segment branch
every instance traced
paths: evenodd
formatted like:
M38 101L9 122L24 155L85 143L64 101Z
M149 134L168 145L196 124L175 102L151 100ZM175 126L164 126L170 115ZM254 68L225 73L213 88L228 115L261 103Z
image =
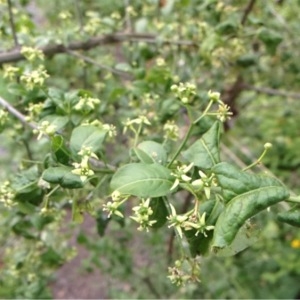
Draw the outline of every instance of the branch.
M131 74L128 72L122 71L99 63L93 59L75 52L76 51L74 51L67 49L67 51L66 52L73 56L78 58L84 61L107 71L115 74L118 75L126 77L131 77Z
M9 103L7 101L0 97L0 105L6 109L10 113L22 122L23 125L26 125L32 128L33 129L37 129L37 125L33 123L27 121L25 116L17 110Z
M250 0L245 10L241 20L241 24L244 25L246 23L248 16L252 10L254 6L256 0Z
M17 37L15 25L14 20L12 9L12 5L11 0L7 0L8 9L9 15L9 20L12 33L14 41L14 42L16 49L19 45L18 39Z
M137 42L171 44L182 45L195 47L199 48L199 43L194 42L185 40L181 41L163 40L159 39L157 36L150 34L133 34L118 33L112 34L91 38L85 41L77 41L69 43L68 45L58 44L49 45L39 48L44 54L44 55L49 56L60 53L65 53L69 50L89 50L96 47L106 45L118 43L128 41L135 41ZM20 61L26 58L21 54L19 49L15 49L8 52L4 52L0 53L0 66L4 63L8 63Z
M255 91L259 93L262 93L274 96L282 96L284 97L296 99L300 99L300 94L298 93L289 92L281 90L278 90L270 88L260 87L256 87L251 85L245 84L243 84L243 89L246 90L250 90Z

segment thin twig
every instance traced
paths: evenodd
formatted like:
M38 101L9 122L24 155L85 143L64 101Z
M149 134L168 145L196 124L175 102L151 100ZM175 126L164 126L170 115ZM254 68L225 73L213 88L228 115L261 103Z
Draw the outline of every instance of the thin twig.
M18 48L19 46L18 37L17 39L16 29L15 25L14 18L12 10L12 5L11 0L7 0L9 16L9 20L12 33L14 41L15 47Z
M153 294L156 298L156 299L160 299L161 297L161 296L157 290L155 286L150 278L151 277L146 276L148 277L144 277L143 279L144 283L148 286L149 289Z
M249 15L253 8L256 1L257 0L250 0L245 10L241 20L241 24L244 25L246 22Z
M9 103L7 101L0 97L0 105L6 109L10 113L22 122L22 124L23 124L32 128L33 129L38 129L37 125L31 122L29 122L27 121L25 116L16 109Z
M282 96L287 98L300 99L300 93L287 92L287 91L282 90L278 90L269 88L261 87L256 87L251 85L245 84L243 84L243 89L246 90L251 90L261 93L267 94L273 96Z
M194 47L200 47L199 43L191 41L164 40L159 38L154 35L150 34L135 34L117 33L113 34L91 38L85 41L79 41L71 42L67 45L59 44L55 44L49 45L39 48L44 54L44 55L49 56L61 53L65 53L69 50L89 50L96 47L106 45L124 42L129 41L149 43L162 44L167 44L182 45ZM15 50L0 53L0 66L4 63L8 63L20 61L26 59L21 53L19 49L13 49Z
M74 3L76 15L79 25L79 29L81 33L83 29L83 20L81 12L80 5L78 0L74 0Z
M76 52L71 50L67 50L66 52L73 56L74 56L84 61L94 65L100 68L115 74L126 77L132 77L130 73L112 68L110 67L99 63L93 59L86 56L80 54Z
M133 28L130 14L130 10L128 9L130 6L129 0L124 0L125 12L125 27L127 32L129 33L133 32Z

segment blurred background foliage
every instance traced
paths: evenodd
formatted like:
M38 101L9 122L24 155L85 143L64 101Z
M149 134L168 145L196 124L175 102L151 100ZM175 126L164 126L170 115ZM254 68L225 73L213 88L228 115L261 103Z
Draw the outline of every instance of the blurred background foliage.
M88 90L102 101L94 117L101 115L103 119L122 127L121 120L145 112L148 117L156 116L154 128L147 133L154 139L161 135L160 126L168 120L175 120L184 131L187 121L180 112L180 108L170 92L170 86L175 82L194 82L197 86L196 109L200 109L209 89L220 91L223 99L232 109L234 116L227 125L223 144L232 153L224 152L224 156L238 164L249 164L259 157L265 142L271 142L273 147L264 161L266 168L280 179L295 193L299 193L300 159L300 105L299 101L300 41L300 1L168 0L128 1L113 0L91 1L68 0L62 1L1 0L0 5L0 56L14 48L13 32L9 22L8 2L12 4L18 44L41 47L56 43L67 45L73 42L116 33L123 38L122 42L99 46L78 53L93 59L92 63L69 53L63 53L47 56L43 64L49 75L47 85L67 93L73 90ZM83 225L73 225L66 214L72 194L56 204L61 209L48 217L33 213L37 207L27 203L10 209L0 205L0 298L51 298L51 280L61 280L55 277L55 271L76 256L77 244L85 247L89 254L82 262L83 272L93 272L98 269L109 277L103 297L114 298L228 298L283 299L299 297L300 263L300 230L275 221L273 213L280 208L275 207L255 219L257 228L262 232L258 243L233 257L201 257L202 282L179 288L172 286L166 276L167 264L177 255L170 250L170 230L166 229L143 234L137 232L131 221L107 220L100 210L101 199L108 191L98 189L98 199L93 199L95 208L89 235L84 229L75 231ZM48 141L35 142L35 136L10 116L5 120L1 117L0 176L2 181L24 176L28 190L20 193L21 197L33 196L32 201L40 202L37 187L30 184L38 179L37 172L33 167L28 171L31 156L41 164L45 163L49 149ZM41 90L25 90L6 76L8 63L0 62L0 95L25 114L30 103L46 102L46 97ZM111 164L118 164L124 157L125 140L120 136L120 143L111 145ZM28 66L27 60L11 64L25 70ZM202 133L207 126L202 122L195 134ZM76 235L76 243L71 247L69 241ZM63 196L58 193L57 199Z

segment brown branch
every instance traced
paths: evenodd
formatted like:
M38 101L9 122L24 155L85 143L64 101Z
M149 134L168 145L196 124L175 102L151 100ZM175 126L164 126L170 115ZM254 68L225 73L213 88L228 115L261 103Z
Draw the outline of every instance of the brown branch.
M244 85L242 86L244 90L250 90L255 91L259 93L262 93L267 94L273 96L280 96L288 98L299 99L300 99L300 93L287 92L287 91L272 89L273 88L257 87L250 85L246 84L242 84Z
M191 41L182 41L162 40L154 35L150 34L133 34L118 33L112 34L91 38L85 41L78 41L72 42L67 45L59 44L49 45L39 48L46 56L54 55L60 53L65 53L69 50L89 50L96 47L106 45L118 43L128 41L132 41L149 43L153 43L172 44L190 46L195 47L199 47L198 43ZM8 63L20 61L26 58L21 54L19 49L15 49L7 52L0 53L0 66L4 63Z
M241 20L241 24L244 25L246 22L249 15L253 8L256 1L257 0L250 0L245 10Z
M115 74L118 75L126 77L132 77L130 73L128 72L122 71L99 63L93 59L89 57L82 55L71 50L67 49L66 52L73 56L78 58L84 61L107 71Z
M15 25L14 18L12 10L12 5L11 0L7 0L8 9L9 15L9 20L12 33L14 41L14 42L16 49L19 45L18 39L17 37Z
M37 125L33 123L27 121L25 116L16 109L8 102L2 98L0 96L0 105L3 107L10 113L22 122L22 124L30 127L33 129L37 129Z

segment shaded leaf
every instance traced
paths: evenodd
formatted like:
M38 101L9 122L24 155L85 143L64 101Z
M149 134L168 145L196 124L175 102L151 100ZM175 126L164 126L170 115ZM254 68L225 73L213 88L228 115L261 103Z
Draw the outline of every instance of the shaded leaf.
M226 207L220 215L216 224L214 232L213 243L213 248L223 248L230 245L233 241L239 230L248 219L270 206L288 198L289 194L288 190L277 180L273 178L251 174L248 174L227 163L224 162L217 165L213 168L213 172L215 173L219 183L223 190L225 200L227 201Z
M154 163L165 164L167 160L167 154L165 150L162 145L156 142L152 141L145 141L141 143L134 150L139 159L144 163Z
M182 156L189 162L193 162L195 166L197 166L203 169L209 169L211 168L220 161L219 152L220 127L220 124L217 120L212 126L205 134L185 151L182 152Z
M279 213L277 217L279 221L287 223L290 225L298 227L300 227L300 210L298 209L293 209L286 212Z

